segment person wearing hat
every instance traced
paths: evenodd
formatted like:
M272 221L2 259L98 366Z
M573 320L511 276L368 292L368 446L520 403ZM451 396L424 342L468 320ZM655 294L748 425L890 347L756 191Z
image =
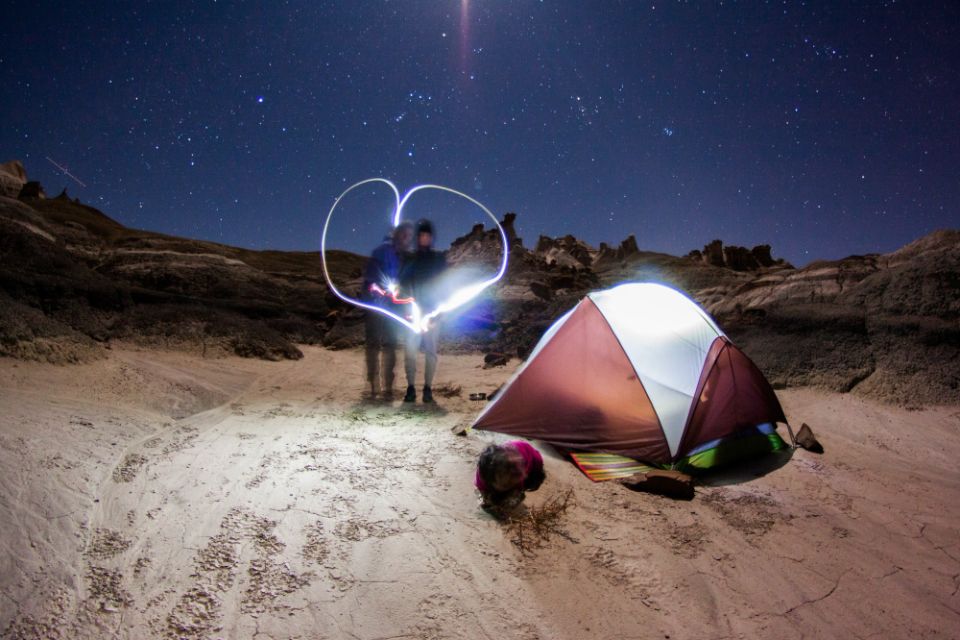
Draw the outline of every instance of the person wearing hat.
M413 297L421 310L427 314L441 303L439 278L447 267L445 255L433 249L434 235L434 227L432 222L426 219L420 219L416 225L415 232L416 252L404 263L400 276L400 285L405 294ZM417 352L423 350L425 357L424 384L422 398L423 403L433 403L431 386L437 366L438 328L434 323L428 330L421 333L407 332L406 336L405 369L408 386L403 402L416 402L416 394Z

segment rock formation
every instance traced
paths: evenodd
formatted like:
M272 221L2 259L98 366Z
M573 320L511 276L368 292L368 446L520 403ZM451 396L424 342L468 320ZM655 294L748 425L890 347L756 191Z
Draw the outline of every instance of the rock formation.
M46 199L46 194L41 184L37 181L27 181L20 191L18 197L22 199Z
M770 245L759 245L749 249L740 246L730 245L724 245L721 240L717 239L705 245L702 251L694 250L687 254L687 258L712 266L723 267L736 271L754 271L764 268L787 264L781 259L776 261L772 258Z
M937 231L891 253L815 262L799 270L772 256L768 244L749 250L715 241L683 258L641 250L632 235L615 248L604 244L597 250L574 237L540 238L534 251L524 248L514 229L516 217L509 213L502 223L512 245L506 276L474 303L447 317L444 349L526 356L545 330L590 291L628 281L657 281L685 290L708 311L777 386L814 385L907 403L960 402L960 230ZM341 302L327 290L317 252L252 251L125 228L107 216L64 195L56 198L0 199L0 355L68 363L97 356L113 339L270 358L298 357L297 343L319 343L334 347L356 347L362 339L362 312ZM453 243L447 254L453 265L490 268L500 263L503 245L499 230L478 225ZM347 291L357 289L364 257L334 251L328 255L335 280ZM19 163L7 163L5 172L18 181L26 177Z
M12 160L0 165L0 195L11 198L17 198L27 181L27 177L25 169L22 163L18 160Z

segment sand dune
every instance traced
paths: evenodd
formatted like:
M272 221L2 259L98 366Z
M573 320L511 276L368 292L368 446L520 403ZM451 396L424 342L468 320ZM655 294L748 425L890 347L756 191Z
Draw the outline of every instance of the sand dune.
M527 499L534 506L571 489L575 500L556 533L532 556L521 553L502 526L481 511L472 488L473 464L483 445L501 436L475 432L457 438L450 428L470 419L479 408L465 398L471 390L492 390L510 374L510 368L482 370L479 356L444 357L438 386L463 386L461 395L441 399L438 411L361 403L362 354L305 347L303 360L280 362L202 358L177 353L115 348L105 360L68 367L0 360L0 540L0 636L14 638L272 637L277 638L643 638L958 637L960 628L960 483L960 408L908 411L849 396L802 389L779 392L789 418L813 424L827 451L822 457L807 452L712 478L689 504L627 491L612 483L593 484L548 448L546 485Z

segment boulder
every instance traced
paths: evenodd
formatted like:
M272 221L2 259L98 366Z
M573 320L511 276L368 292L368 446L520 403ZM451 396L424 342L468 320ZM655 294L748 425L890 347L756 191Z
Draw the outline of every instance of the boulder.
M509 360L509 356L505 354L493 352L494 353L487 353L484 358L484 369L505 366Z
M12 160L0 165L0 195L12 198L17 198L27 181L27 176L23 164L18 160Z
M815 453L822 454L824 451L822 444L817 440L811 428L804 422L795 437L797 445L804 449Z

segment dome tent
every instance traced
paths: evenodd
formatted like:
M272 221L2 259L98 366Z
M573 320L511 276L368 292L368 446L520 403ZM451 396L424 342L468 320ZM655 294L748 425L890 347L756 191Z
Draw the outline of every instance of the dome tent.
M539 439L569 450L612 453L653 464L693 470L718 466L728 461L786 447L774 429L775 422L787 422L773 389L756 366L725 335L704 310L679 291L654 283L630 283L590 294L548 329L523 365L474 421L475 428Z

